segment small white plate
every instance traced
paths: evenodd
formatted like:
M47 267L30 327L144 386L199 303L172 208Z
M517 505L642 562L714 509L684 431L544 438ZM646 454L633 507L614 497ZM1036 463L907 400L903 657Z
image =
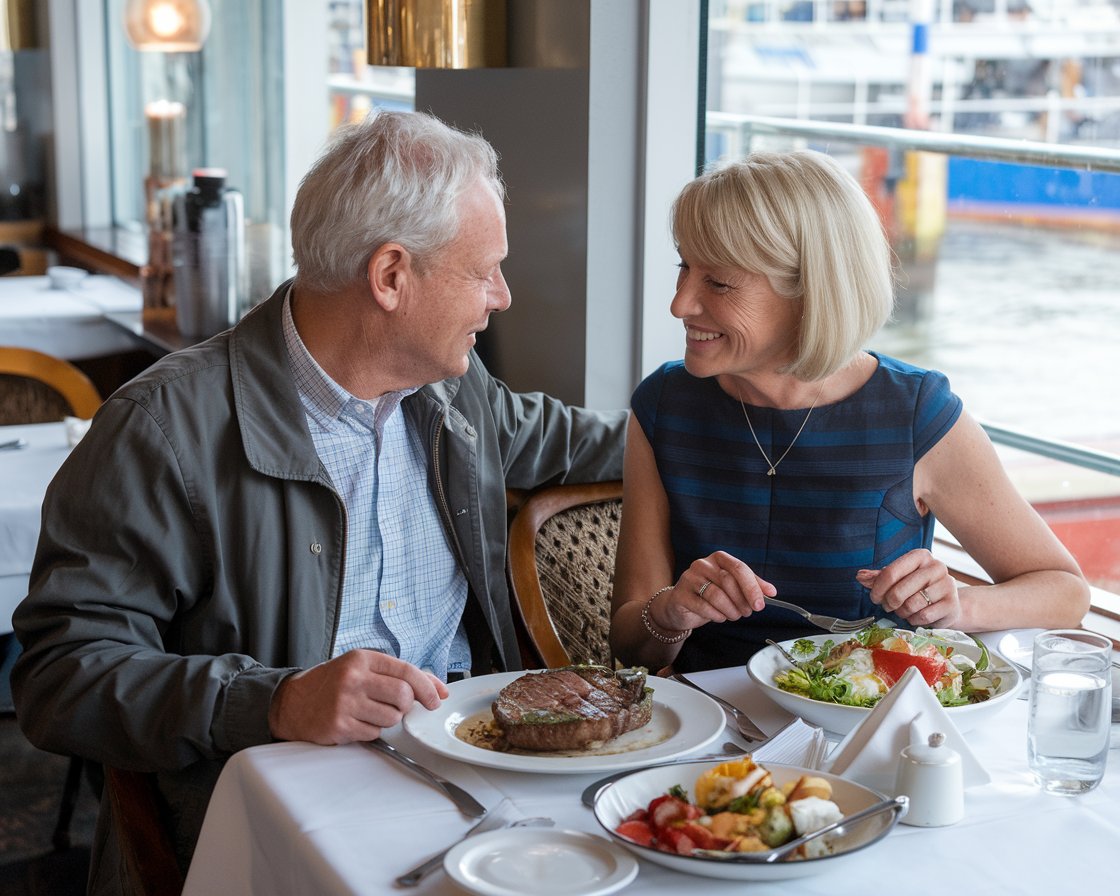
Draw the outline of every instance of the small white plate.
M503 829L469 837L451 849L443 860L446 873L460 886L476 896L562 896L604 896L627 886L638 874L638 863L629 853L604 838L576 831L526 827Z
M554 774L577 774L620 771L674 759L700 749L720 736L727 722L723 710L707 696L690 687L665 678L649 677L646 685L653 690L653 710L650 722L642 728L625 734L591 751L553 753L499 752L469 743L456 735L457 727L473 718L491 718L490 708L500 689L527 672L504 672L465 679L448 685L449 696L437 710L430 711L417 704L404 716L403 725L406 731L428 748L442 755L474 765L507 770Z

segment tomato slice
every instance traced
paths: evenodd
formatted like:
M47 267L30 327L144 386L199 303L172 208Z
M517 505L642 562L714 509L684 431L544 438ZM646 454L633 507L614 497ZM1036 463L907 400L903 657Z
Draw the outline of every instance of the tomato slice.
M935 656L914 655L881 648L871 648L871 654L876 674L890 687L894 685L910 667L916 667L928 685L933 686L945 672L947 661L939 655Z
M680 829L695 845L697 849L720 850L726 849L732 841L725 838L717 837L706 827L694 821L688 821L683 824Z
M686 832L680 828L671 827L658 831L657 842L657 848L662 851L684 855L690 855L696 847L696 844Z
M654 835L651 827L646 821L636 820L627 820L620 824L616 830L618 834L640 845L647 846L652 846Z

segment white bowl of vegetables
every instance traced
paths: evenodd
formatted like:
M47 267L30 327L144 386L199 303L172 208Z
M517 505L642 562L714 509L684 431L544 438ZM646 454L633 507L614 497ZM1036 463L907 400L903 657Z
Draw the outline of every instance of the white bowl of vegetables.
M839 734L846 734L861 721L909 667L916 666L959 730L964 732L993 716L1014 699L1024 680L1017 669L1002 656L968 634L952 630L919 628L913 631L872 626L853 635L821 634L784 642L756 653L747 664L748 674L775 703L804 720Z

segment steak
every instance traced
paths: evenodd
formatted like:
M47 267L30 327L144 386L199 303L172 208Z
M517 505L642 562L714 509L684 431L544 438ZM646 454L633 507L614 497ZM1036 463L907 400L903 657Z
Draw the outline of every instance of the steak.
M646 670L639 668L614 671L602 666L578 665L540 672L527 673L501 689L492 705L493 716L510 746L535 751L580 750L641 727L649 722L652 712L652 691L645 687Z

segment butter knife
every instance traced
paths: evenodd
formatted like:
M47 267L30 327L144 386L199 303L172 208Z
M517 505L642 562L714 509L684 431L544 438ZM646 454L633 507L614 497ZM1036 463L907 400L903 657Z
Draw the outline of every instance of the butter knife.
M382 753L394 759L441 790L453 801L463 814L473 818L481 818L486 815L486 808L461 787L431 771L382 739L362 743L371 750Z

